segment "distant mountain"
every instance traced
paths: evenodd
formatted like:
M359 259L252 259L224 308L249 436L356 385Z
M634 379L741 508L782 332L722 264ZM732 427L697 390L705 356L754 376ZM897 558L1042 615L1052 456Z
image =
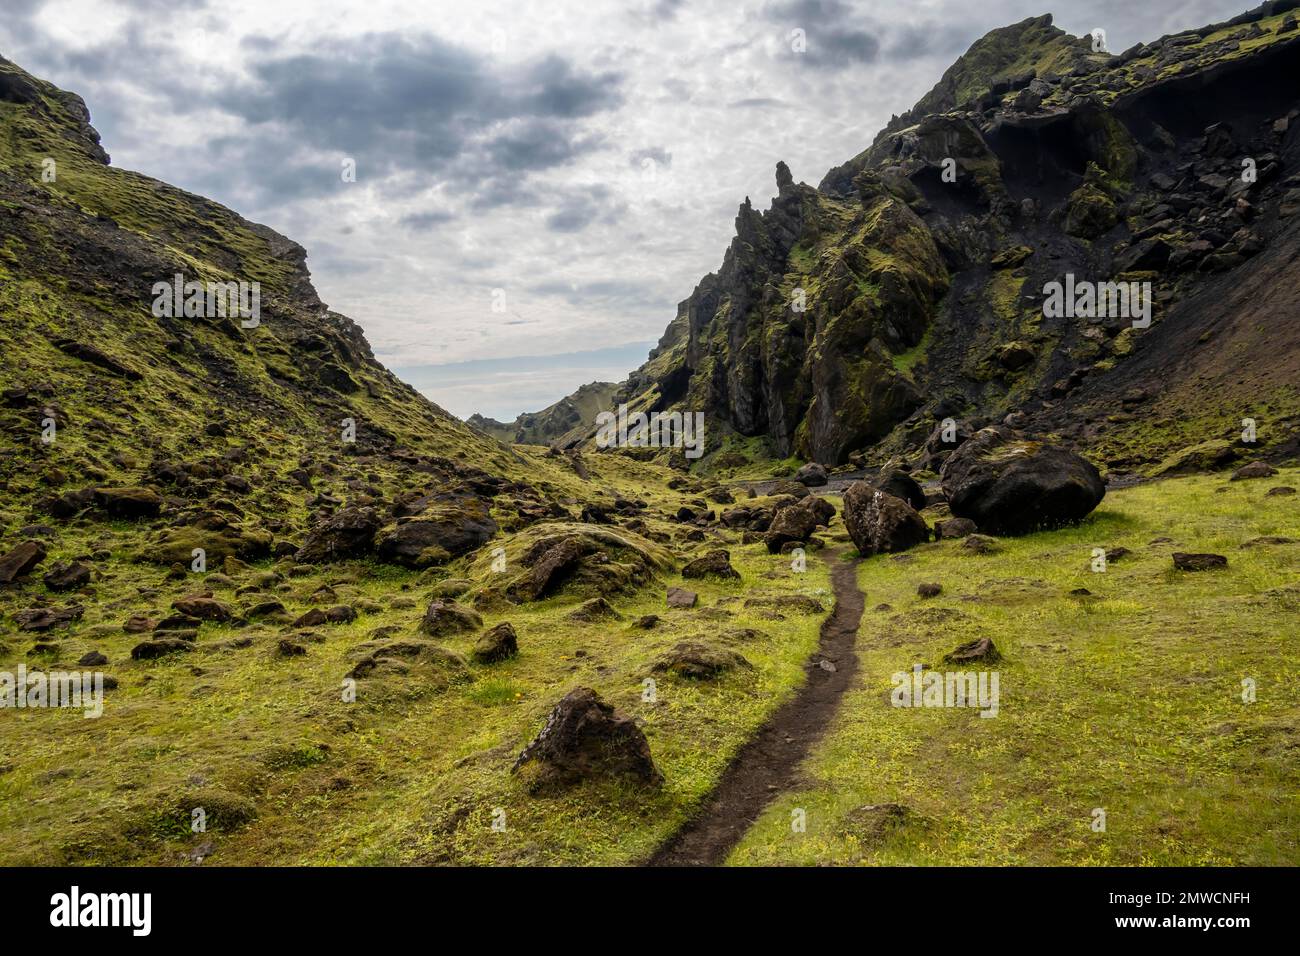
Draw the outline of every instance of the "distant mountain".
M504 423L476 414L467 418L467 424L503 442L526 444L555 444L563 446L569 433L578 441L594 423L598 413L609 408L611 399L618 387L616 383L594 382L583 385L570 395L538 412L520 414L512 423Z

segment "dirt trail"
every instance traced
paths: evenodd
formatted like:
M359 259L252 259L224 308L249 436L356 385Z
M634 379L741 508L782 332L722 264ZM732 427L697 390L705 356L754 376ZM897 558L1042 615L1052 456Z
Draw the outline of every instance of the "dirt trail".
M720 865L769 803L792 784L797 768L824 733L856 671L855 639L865 599L857 585L856 564L838 551L827 554L834 562L831 575L836 606L822 626L818 648L805 664L807 680L796 696L779 708L753 738L738 752L698 814L685 825L647 861L652 866ZM835 665L835 671L826 670L820 663L825 660Z

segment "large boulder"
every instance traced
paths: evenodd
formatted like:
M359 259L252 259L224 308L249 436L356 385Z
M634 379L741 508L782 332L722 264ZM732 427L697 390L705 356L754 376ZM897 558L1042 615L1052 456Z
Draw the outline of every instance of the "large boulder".
M532 793L552 792L590 779L615 777L629 779L642 785L660 786L664 779L654 764L648 742L632 718L616 710L590 688L579 687L568 694L554 707L537 737L523 749L512 768L514 773L531 763L529 788Z
M815 531L818 525L818 513L813 509L800 504L785 507L776 512L764 539L768 552L772 554L780 553L783 545L794 542L806 542Z
M809 462L799 468L793 477L795 481L809 487L825 486L828 482L828 476L825 466L815 462Z
M981 430L948 458L941 471L941 483L953 515L972 519L983 532L1002 535L1020 534L1077 522L1093 511L1105 495L1105 487L1097 467L1066 448L1031 439L1002 425Z
M890 553L904 550L929 540L929 529L924 520L908 503L865 482L856 482L845 491L843 512L846 528L852 541L864 557L879 553Z
M906 501L913 509L919 512L925 508L927 503L924 490L909 473L895 468L884 468L870 484L888 494Z
M419 517L403 521L378 540L377 553L381 560L413 568L420 568L441 563L479 548L495 534L498 528L481 499L469 499L422 513Z
M373 549L374 538L382 523L380 516L374 508L367 506L345 508L310 531L295 555L297 563L316 563L365 555Z

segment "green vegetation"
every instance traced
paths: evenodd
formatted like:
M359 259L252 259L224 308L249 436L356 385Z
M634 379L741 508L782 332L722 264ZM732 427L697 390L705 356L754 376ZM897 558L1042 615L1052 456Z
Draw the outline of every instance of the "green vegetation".
M861 564L859 581L869 603L859 632L860 686L845 698L840 715L805 769L807 784L777 799L729 859L734 864L934 864L1296 865L1300 827L1300 777L1292 755L1300 739L1300 711L1293 689L1300 678L1295 629L1300 523L1292 498L1264 496L1269 486L1300 483L1300 470L1290 469L1271 479L1228 483L1225 474L1172 480L1110 493L1095 514L1078 528L999 540L997 554L973 555L959 540L930 543L910 552L906 563L878 556ZM998 670L1001 702L996 718L985 719L972 709L891 707L892 675L920 663L943 670ZM990 636L1004 658L997 664L948 665L941 658L960 644ZM1178 550L1225 554L1230 564L1221 572L1188 573L1173 570L1169 554ZM1091 571L1096 547L1131 549L1101 573ZM901 820L857 808L886 804L906 806ZM943 584L941 597L922 600L915 591L922 581ZM807 833L791 832L791 812L806 810ZM1242 703L1243 679L1256 681L1256 702ZM1106 832L1092 830L1094 807L1106 810ZM1271 535L1293 539L1288 544L1247 542Z

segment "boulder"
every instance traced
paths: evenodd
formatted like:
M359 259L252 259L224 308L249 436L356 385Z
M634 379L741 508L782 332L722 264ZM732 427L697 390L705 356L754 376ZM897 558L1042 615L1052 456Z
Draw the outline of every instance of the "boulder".
M424 633L435 637L444 635L477 630L482 627L482 618L477 612L453 601L435 600L428 606L419 628Z
M481 499L471 498L454 504L430 509L419 516L402 522L378 540L377 553L381 560L413 568L420 568L441 563L479 548L497 532L499 525L491 518L486 504Z
M173 653L193 651L195 647L193 643L177 638L166 637L145 641L135 646L132 650L131 655L133 660L147 660L156 659Z
M64 591L73 590L84 586L90 582L92 572L90 567L81 561L58 562L44 575L43 580L47 588L54 591Z
M1176 570L1193 572L1225 568L1228 563L1226 556L1209 553L1188 553L1176 552L1172 555L1173 564Z
M794 481L798 482L808 487L819 487L828 484L828 475L824 466L815 462L809 462L798 469L793 477Z
M777 511L769 527L764 539L768 552L773 554L780 553L782 546L790 542L806 542L816 529L818 523L816 511L797 505L793 505Z
M732 650L698 642L684 642L678 644L659 658L652 667L652 671L658 673L669 673L696 680L710 680L737 668L752 669L750 662L740 654Z
M994 426L980 431L945 460L940 478L953 515L973 520L982 532L997 534L1023 534L1040 529L1057 527L1079 521L1093 511L1105 495L1105 486L1096 467L1067 448L1029 439L1005 426Z
M978 662L989 663L994 663L1000 660L1000 654L990 638L984 637L964 643L945 656L944 663L965 664Z
M517 634L512 625L503 621L486 632L480 637L472 651L472 658L479 663L489 664L515 657L518 652Z
M81 605L70 605L63 608L31 608L18 611L12 615L20 631L42 632L80 620L85 610Z
M18 545L0 558L0 584L7 584L30 572L45 559L47 552L45 547L40 541L28 540Z
M362 556L372 551L375 536L382 524L381 518L374 508L367 506L345 508L308 532L294 558L298 564L311 564Z
M1232 481L1271 477L1277 474L1277 470L1266 462L1256 461L1242 466L1235 471L1231 477Z
M209 596L193 596L179 599L173 602L172 607L184 615L196 619L222 622L231 620L233 616L229 608Z
M512 768L513 773L531 765L532 777L528 789L535 794L553 792L591 779L610 778L629 779L641 785L657 787L663 783L663 777L654 764L647 739L631 717L617 711L590 688L578 687L556 703L539 735L521 751Z
M738 580L740 576L731 565L729 552L722 549L714 549L704 556L687 563L682 570L682 577L688 579L695 579L709 577L715 577Z
M855 482L844 493L844 519L849 536L862 556L901 551L929 540L929 530L923 518L905 501L871 486L865 482Z
M668 607L681 608L690 608L695 606L698 600L698 593L677 587L670 587L667 592L666 601Z
M161 511L163 500L158 494L149 488L129 487L125 488L99 488L95 490L93 498L95 505L112 517L133 520L156 517Z
M888 494L906 501L913 509L919 512L927 506L927 499L924 491L910 474L899 469L884 469L877 477L868 483Z
M978 531L975 522L967 518L953 518L937 521L934 526L935 535L936 539L950 539L963 538Z

